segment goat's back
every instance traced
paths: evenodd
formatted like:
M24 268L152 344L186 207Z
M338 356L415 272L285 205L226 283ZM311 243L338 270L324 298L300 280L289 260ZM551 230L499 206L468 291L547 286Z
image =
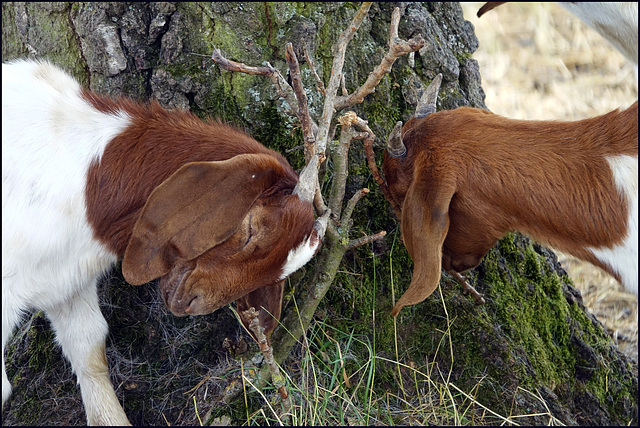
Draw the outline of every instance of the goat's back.
M47 63L19 61L9 65L3 64L2 108L3 112L2 141L2 213L3 296L7 291L12 298L22 298L28 306L47 307L75 292L70 284L80 286L110 266L117 259L93 238L93 231L87 222L84 193L87 171L92 160L100 157L105 147L114 136L128 125L129 120L126 115L105 114L94 109L80 96L80 87L75 81L59 69ZM4 290L19 285L21 290Z
M499 238L509 231L520 231L543 243L598 265L612 274L631 291L637 291L637 160L638 142L637 102L624 111L615 111L594 118L571 122L511 120L479 109L462 108L434 113L423 119L412 119L405 125L403 139L407 150L406 159L385 157L385 173L388 177L390 189L398 201L404 200L404 193L418 172L427 173L434 190L443 182L455 183L455 191L449 205L450 227L444 246L446 251L459 260L479 260Z

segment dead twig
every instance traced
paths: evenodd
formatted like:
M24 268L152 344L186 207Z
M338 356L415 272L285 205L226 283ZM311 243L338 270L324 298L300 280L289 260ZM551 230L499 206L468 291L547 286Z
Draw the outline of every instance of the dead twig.
M393 13L390 27L389 50L379 65L370 73L366 82L353 93L351 95L338 97L335 102L335 109L340 110L362 102L365 96L375 91L375 88L383 77L391 71L391 68L396 59L405 54L419 50L424 46L426 42L420 34L416 36L408 41L404 41L398 37L398 26L400 18L400 12L399 8L395 8Z
M386 231L382 231L373 235L369 235L358 239L352 240L346 245L346 250L350 250L355 248L375 241L382 240L386 235Z
M329 196L329 207L332 211L332 216L335 221L340 221L341 214L348 173L348 152L352 139L363 138L362 134L357 133L355 129L351 126L356 116L355 112L348 112L337 120L342 126L339 141L337 146L332 153L332 157L334 169L333 180Z
M341 33L334 48L334 57L330 79L327 87L323 113L318 125L319 128L317 137L318 145L318 152L324 153L328 139L329 129L335 112L340 110L336 105L336 94L341 81L347 45L354 35L362 23L367 14L372 2L364 2L352 20L348 28Z
M287 43L285 47L285 56L287 64L289 68L292 86L298 105L298 116L302 129L305 145L305 159L308 164L311 156L315 155L315 144L316 140L312 126L313 122L309 114L307 97L301 80L299 64L294 51L292 43Z
M309 54L305 43L303 43L303 54L308 64L310 69L313 76L316 81L316 85L319 92L326 96L326 90L324 84L321 79L317 73L315 69L314 64Z
M350 225L351 221L351 216L355 207L359 200L370 192L368 188L364 188L354 193L354 194L348 201L344 210L342 214L342 220L343 224Z
M266 66L262 67L255 67L229 60L222 55L221 50L217 48L213 50L212 59L222 68L228 71L237 72L254 75L261 75L270 77L274 85L279 96L286 101L289 105L290 110L288 114L295 117L298 117L298 108L296 99L293 90L281 73L268 62Z
M464 277L457 272L453 270L446 271L453 276L462 286L464 291L470 293L474 298L476 302L476 305L485 305L485 300L481 294L475 290L475 288L468 283Z
M354 112L350 111L341 116L338 120L342 127L340 142L338 147L334 153L334 185L331 190L330 205L332 212L339 213L343 202L346 185L346 180L348 175L346 165L348 157L348 151L351 141L358 139L363 139L372 143L375 138L373 131L368 126L368 122L357 116ZM350 229L351 223L351 217L356 205L362 197L369 193L369 189L363 188L355 193L346 204L341 216L336 218L342 222L343 229ZM381 239L387 234L384 230L374 235L365 237L351 241L345 246L345 249L351 249L361 245ZM359 133L356 129L360 129Z
M283 401L285 408L285 412L289 412L291 408L291 401L285 384L285 380L273 355L273 350L264 333L264 328L260 325L258 316L259 311L254 310L256 309L252 307L247 310L242 312L243 316L249 320L249 328L253 333L264 356L264 360L268 367L271 374L271 378L274 385L277 389Z
M277 71L277 70L270 66L262 67L258 67L248 66L244 64L229 60L222 56L220 49L214 49L212 56L212 59L223 68L226 70L234 72L241 72L246 74L270 76Z

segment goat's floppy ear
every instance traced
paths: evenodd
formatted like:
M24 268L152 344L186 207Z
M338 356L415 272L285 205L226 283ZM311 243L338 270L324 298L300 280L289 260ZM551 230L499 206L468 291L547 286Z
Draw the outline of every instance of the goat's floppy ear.
M122 265L124 277L130 284L137 285L143 284L168 273L176 259L190 260L229 238L240 224L259 195L274 184L282 172L282 167L274 157L264 154L243 154L224 161L190 163L183 166L156 188L149 197L134 227L131 239L126 249Z
M270 335L277 325L281 314L281 308L284 286L284 280L276 284L262 287L236 300L237 306L237 311L244 326L256 341L259 341L249 327L250 321L242 313L253 306L259 313L258 318L260 326L264 327L264 332L268 342Z
M449 226L449 205L455 190L455 183L444 180L435 180L422 176L417 172L405 198L402 209L401 226L404 243L414 263L414 269L411 283L408 288L392 309L392 315L396 316L404 306L416 304L422 301L432 294L440 281L442 258L442 248Z

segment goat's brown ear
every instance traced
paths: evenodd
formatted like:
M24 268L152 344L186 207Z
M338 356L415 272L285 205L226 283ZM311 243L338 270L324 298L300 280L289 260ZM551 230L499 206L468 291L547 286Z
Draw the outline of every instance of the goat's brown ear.
M249 327L250 320L243 315L243 312L253 307L258 311L260 311L258 316L259 324L263 329L268 342L271 334L277 325L280 319L284 285L284 280L276 284L262 287L236 300L237 306L237 311L244 326L256 341L259 341Z
M449 205L455 190L455 183L440 179L436 180L423 176L418 172L409 188L402 207L401 226L404 243L414 263L414 269L411 283L408 288L392 309L392 315L396 316L404 306L416 304L422 301L432 294L440 281L442 258L442 248L449 226Z
M131 239L126 249L122 265L124 277L130 284L137 285L143 284L168 273L176 259L190 260L229 238L240 224L259 195L274 184L282 172L282 167L274 157L264 154L243 154L224 161L190 163L183 166L156 188L149 197L134 227Z

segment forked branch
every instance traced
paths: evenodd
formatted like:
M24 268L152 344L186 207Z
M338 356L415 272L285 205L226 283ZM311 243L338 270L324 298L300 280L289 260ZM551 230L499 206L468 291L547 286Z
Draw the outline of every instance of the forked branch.
M376 87L384 76L390 72L393 64L397 58L408 53L420 50L425 44L423 37L419 34L408 41L401 40L398 35L398 26L400 18L400 12L399 8L395 8L393 12L390 27L389 50L379 65L370 73L366 82L350 95L338 97L335 102L335 110L339 110L361 103L364 99L364 97L374 92Z
M336 107L336 95L341 83L343 75L343 69L347 46L364 20L372 3L373 2L364 2L359 9L348 28L342 32L334 48L334 56L331 74L326 90L326 94L322 117L319 121L318 139L318 151L324 152L326 147L330 126L335 113L339 110Z
M267 66L261 67L255 67L229 60L222 55L221 50L217 48L213 50L212 59L222 68L228 71L237 72L254 75L261 75L270 77L274 85L279 96L285 100L289 105L290 110L289 114L293 116L298 116L297 102L293 90L279 71L267 62Z
M344 204L346 182L348 171L348 152L351 142L356 139L364 140L364 147L372 146L375 136L367 123L352 112L348 112L335 122L335 114L346 107L361 103L366 95L372 93L385 74L389 73L393 64L398 57L421 48L425 43L420 35L408 41L398 39L399 8L394 10L390 27L389 50L381 62L370 75L365 83L349 96L344 89L342 95L338 96L337 91L344 86L344 65L347 46L366 17L372 2L364 2L346 30L342 32L333 48L334 54L331 73L327 86L323 86L318 75L312 70L317 85L325 96L321 117L315 123L309 112L308 100L303 86L299 64L291 43L286 45L285 54L291 80L291 86L286 82L281 73L267 63L267 67L253 67L225 59L217 48L212 57L222 68L230 71L269 76L272 80L280 97L286 100L291 108L290 114L295 115L300 121L304 138L306 166L300 176L299 186L305 180L300 190L307 201L315 188L314 203L324 225L328 222L322 248L316 258L316 265L311 282L300 288L296 296L300 305L297 310L286 313L281 322L285 328L276 329L271 337L272 343L277 344L275 350L275 361L282 362L289 355L290 351L307 329L318 305L331 285L345 252L359 246L383 239L387 232L382 231L370 236L349 240L351 216L358 201L368 193L368 189L360 189ZM318 187L317 170L324 159L328 142L332 140L338 121L342 128L338 146L331 152L333 171L333 177L327 205ZM310 68L314 68L304 45L303 51ZM267 368L262 368L261 378L266 378ZM311 178L315 172L315 181ZM262 349L268 353L271 349ZM269 366L273 367L273 358Z

